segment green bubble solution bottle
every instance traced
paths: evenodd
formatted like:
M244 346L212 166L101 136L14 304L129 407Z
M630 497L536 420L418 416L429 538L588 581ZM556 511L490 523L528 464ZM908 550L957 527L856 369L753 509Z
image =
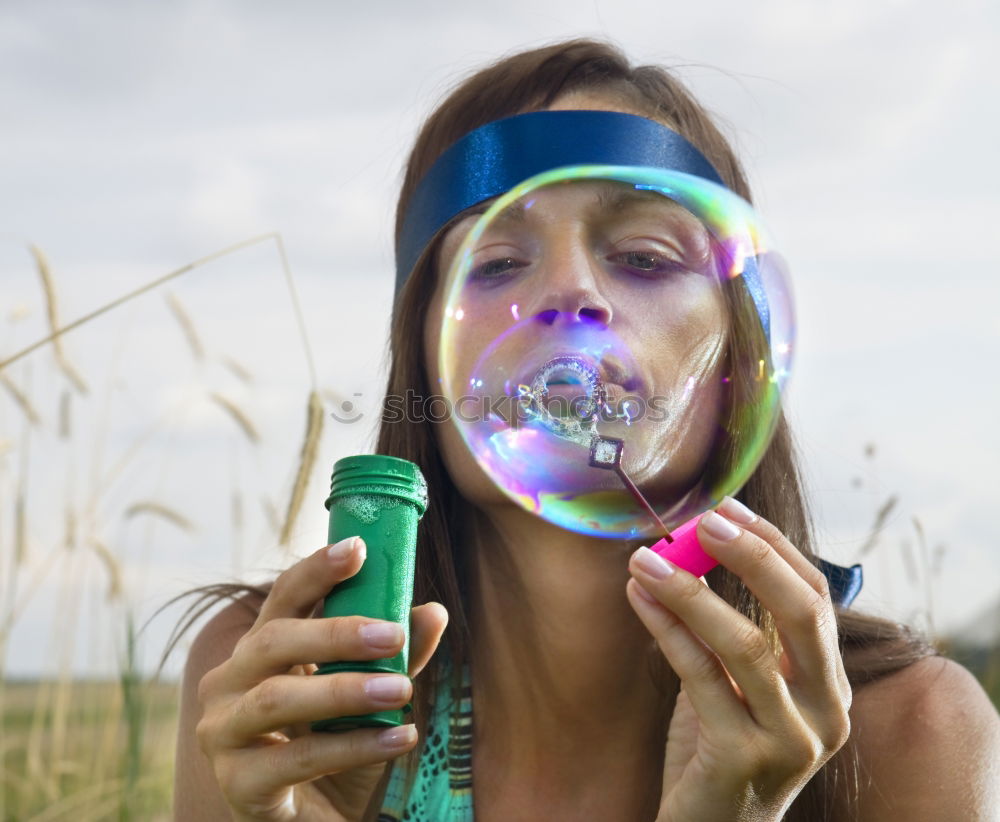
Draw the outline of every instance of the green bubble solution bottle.
M315 675L345 672L408 674L409 636L415 566L417 526L427 507L427 485L418 466L406 460L380 455L358 455L337 460L333 469L330 494L325 504L329 512L329 544L354 536L360 536L367 545L367 557L358 573L335 586L325 598L323 616L328 618L359 615L398 623L403 627L405 639L401 652L392 658L361 661L341 661L320 663ZM380 711L363 715L330 718L312 723L313 731L340 731L363 727L397 726L403 724L403 715L413 709L409 703L401 709Z

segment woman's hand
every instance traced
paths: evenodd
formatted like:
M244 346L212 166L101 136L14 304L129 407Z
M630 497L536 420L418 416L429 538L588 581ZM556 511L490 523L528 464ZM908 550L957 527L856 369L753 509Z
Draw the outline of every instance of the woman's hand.
M403 676L351 673L312 676L315 661L370 660L395 656L403 647L404 633L399 624L362 617L310 618L318 604L335 584L356 574L365 560L364 541L352 538L314 553L281 574L264 602L255 624L239 641L229 659L202 677L198 694L203 716L197 727L198 742L212 764L219 785L237 820L323 820L338 822L360 819L387 762L410 750L417 740L413 724L387 729L361 729L336 733L312 733L305 722L403 707L412 695L412 682ZM447 612L440 604L430 603L412 609L413 632L409 657L409 676L417 676L432 655L447 624ZM383 697L367 689L375 682L392 684ZM285 730L303 724L303 734L292 737ZM371 625L384 630L374 635L365 632Z
M724 822L778 820L815 772L846 742L850 729L848 713L853 695L838 650L836 621L826 579L775 527L728 497L717 512L702 517L697 535L705 551L740 578L774 618L783 649L776 655L763 632L692 575L642 547L631 557L627 594L637 614L650 631L682 684L668 731L661 802L657 822Z

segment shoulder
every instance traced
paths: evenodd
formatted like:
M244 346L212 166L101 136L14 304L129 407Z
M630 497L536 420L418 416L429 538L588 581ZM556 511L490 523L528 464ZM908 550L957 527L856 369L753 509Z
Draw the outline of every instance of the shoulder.
M1000 718L982 687L968 670L946 657L927 657L857 690L850 713L852 726L851 740L860 760L861 820L905 819L909 820L990 819L1000 806Z

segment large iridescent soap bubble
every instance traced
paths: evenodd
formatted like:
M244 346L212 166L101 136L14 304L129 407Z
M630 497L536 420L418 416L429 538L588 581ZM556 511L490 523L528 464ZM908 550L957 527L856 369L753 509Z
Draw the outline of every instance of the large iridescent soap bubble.
M739 490L758 464L774 431L794 349L794 319L786 270L751 205L727 189L695 175L653 168L587 165L561 168L532 177L495 200L476 221L462 243L447 274L439 362L442 387L464 441L486 474L515 502L554 524L582 533L613 538L660 536Z

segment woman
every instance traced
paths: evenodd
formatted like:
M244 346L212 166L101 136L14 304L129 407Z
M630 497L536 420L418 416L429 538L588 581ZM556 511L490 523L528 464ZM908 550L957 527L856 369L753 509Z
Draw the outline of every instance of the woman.
M376 451L417 462L435 497L420 529L411 636L410 674L375 698L364 674L308 678L315 659L375 659L397 654L404 640L399 628L360 618L312 620L326 591L361 568L365 547L354 539L321 550L284 572L269 589L251 590L209 622L194 643L185 673L178 747L175 815L179 819L461 819L498 820L926 820L987 818L1000 804L994 763L1000 759L1000 721L976 680L903 626L835 607L815 559L788 428L781 419L771 445L739 495L702 520L698 537L720 565L702 583L631 544L594 540L553 526L507 502L473 463L452 427L403 422L382 425ZM446 149L477 127L523 112L601 110L637 115L667 126L693 142L731 190L751 200L739 163L703 109L673 77L657 67L632 68L614 47L581 39L518 54L487 68L462 83L426 122L410 157L396 215L399 241L417 184ZM470 223L464 214L448 223L404 276L394 312L388 395L429 394L437 376L437 330L442 309L442 274ZM367 729L337 735L308 733L309 720L404 705L413 696L415 723L383 736ZM594 284L550 272L545 294L554 309L608 318L623 307L607 302ZM469 725L470 681L475 681L475 722ZM234 598L244 589L219 586L212 592Z

